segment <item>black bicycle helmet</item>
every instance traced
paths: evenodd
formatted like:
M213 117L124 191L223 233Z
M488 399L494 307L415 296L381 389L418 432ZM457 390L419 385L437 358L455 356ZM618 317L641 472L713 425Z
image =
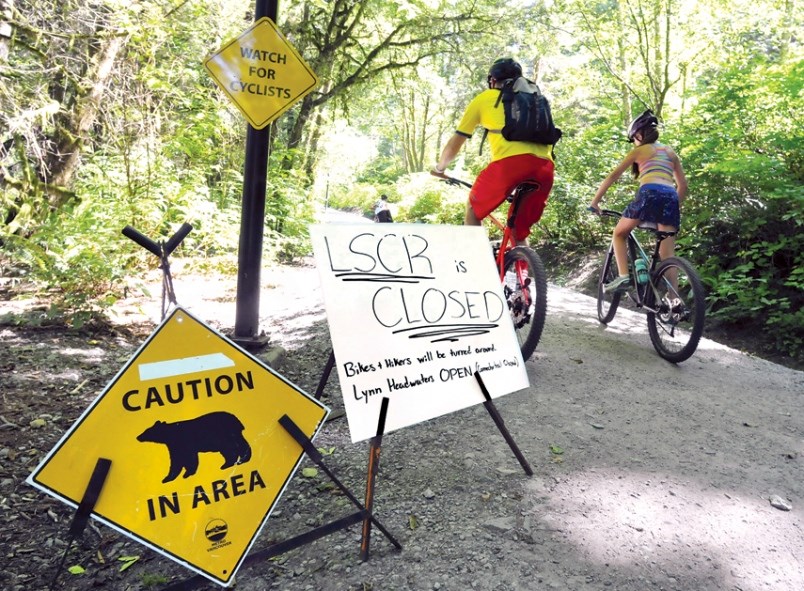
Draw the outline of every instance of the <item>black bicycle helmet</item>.
M491 66L488 74L487 81L490 86L492 78L499 81L518 77L522 76L522 69L519 63L511 58L502 58L496 60Z
M652 111L648 109L631 122L627 132L628 141L633 142L636 134L650 128L658 128L658 118L654 115Z

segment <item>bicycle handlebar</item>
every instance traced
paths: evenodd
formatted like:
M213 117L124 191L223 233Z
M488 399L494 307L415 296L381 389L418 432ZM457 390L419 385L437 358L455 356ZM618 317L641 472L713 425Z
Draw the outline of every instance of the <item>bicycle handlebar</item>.
M470 189L473 185L472 184L457 178L451 177L443 173L438 172L434 170L430 170L430 174L442 180L448 184L453 186L462 185Z
M618 211L606 209L600 209L599 212L590 206L586 209L596 215L607 217L620 218L622 214Z

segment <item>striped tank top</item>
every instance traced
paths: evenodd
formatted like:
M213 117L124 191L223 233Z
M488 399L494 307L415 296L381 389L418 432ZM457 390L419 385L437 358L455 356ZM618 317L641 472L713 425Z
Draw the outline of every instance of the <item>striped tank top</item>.
M674 166L666 145L658 144L653 144L655 150L651 157L640 164L638 181L641 185L649 183L657 183L674 185Z

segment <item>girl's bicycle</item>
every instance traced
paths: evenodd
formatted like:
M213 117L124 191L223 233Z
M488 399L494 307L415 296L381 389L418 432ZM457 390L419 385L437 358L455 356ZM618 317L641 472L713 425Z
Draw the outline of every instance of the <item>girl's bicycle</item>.
M542 261L535 251L525 246L517 246L513 237L514 220L520 203L530 192L538 188L538 183L526 181L516 186L506 200L510 203L505 224L492 215L487 216L494 225L502 231L502 241L493 244L493 251L512 321L524 360L527 361L533 353L540 339L545 324L547 305L547 283L546 274ZM456 178L439 175L442 180L451 185L461 185L471 189L471 184Z
M623 296L633 301L637 309L647 314L647 322L651 342L659 355L670 362L678 363L687 359L695 352L704 329L705 311L705 294L703 284L697 272L690 262L683 258L674 256L661 261L659 254L660 242L676 233L660 231L649 224L640 224L637 228L653 232L656 240L652 255L649 257L633 233L629 234L627 241L628 265L632 280L627 291L606 292L603 287L619 275L612 245L608 250L601 269L598 284L597 309L599 321L606 325L613 319ZM620 212L603 209L599 215L618 219L622 216Z

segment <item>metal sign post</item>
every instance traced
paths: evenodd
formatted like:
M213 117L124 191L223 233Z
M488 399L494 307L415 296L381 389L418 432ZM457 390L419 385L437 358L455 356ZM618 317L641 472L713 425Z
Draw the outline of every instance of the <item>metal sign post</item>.
M260 281L268 162L270 138L270 125L258 130L249 124L246 141L245 163L238 262L236 316L233 340L243 346L260 346L264 344L259 335L259 309ZM266 16L276 22L278 10L277 0L256 0L255 9L255 21Z
M266 338L259 334L259 308L260 278L270 139L270 123L318 85L318 79L300 55L276 26L277 0L257 0L255 11L255 23L237 38L229 42L205 61L206 68L224 93L229 97L249 122L247 134L238 269L237 304L234 339L243 346L258 347L264 345Z
M262 256L268 161L270 136L270 126L258 130L249 125L246 140L246 152L239 247L236 304L236 316L233 340L242 346L251 347L265 344L259 333L259 308L261 261Z

